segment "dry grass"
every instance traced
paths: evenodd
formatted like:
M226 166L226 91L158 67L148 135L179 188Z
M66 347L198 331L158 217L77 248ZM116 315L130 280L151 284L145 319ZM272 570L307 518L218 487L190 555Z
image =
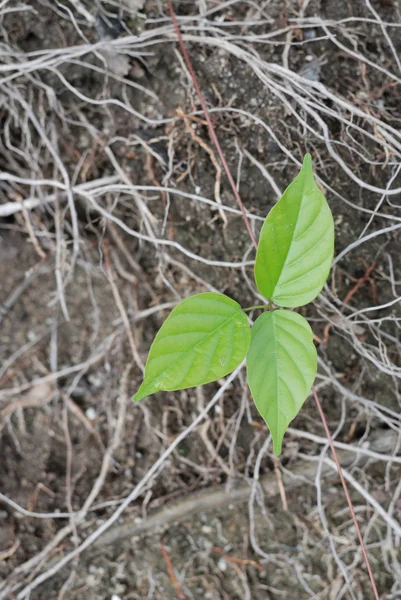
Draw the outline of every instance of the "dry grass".
M55 436L61 436L65 447L63 483L54 491L40 481L30 482L37 495L49 495L51 510L35 510L35 502L23 506L9 493L5 476L0 499L13 516L16 512L30 524L42 519L50 525L39 549L20 553L18 532L0 554L10 567L0 586L0 599L34 597L60 571L65 579L52 597L66 598L80 580L78 558L133 507L134 518L145 517L148 507L214 484L232 486L240 479L249 484L249 551L259 566L274 565L274 586L249 578L247 559L230 563L242 598L256 598L256 592L283 598L297 587L300 598L369 598L369 583L339 487L333 507L322 476L333 467L316 413L309 408L288 434L281 464L273 466L271 440L250 406L243 365L216 387L168 395L133 406L128 401L138 384L152 335L172 305L196 291L237 289L239 299L253 302L259 297L250 278L254 252L246 233L232 227L241 215L226 188L186 68L177 50L173 25L156 7L147 18L119 7L127 28L115 40L97 36L94 28L118 3L98 3L99 14L83 2L26 4L4 0L0 5L2 63L0 73L2 234L20 236L19 279L5 266L0 317L8 332L18 326L18 335L7 336L1 370L0 429L24 462L24 442L39 411L53 420ZM338 246L331 279L309 313L319 346L318 390L324 399L332 432L342 450L356 459L348 463L346 474L383 599L401 597L400 534L400 406L399 259L401 141L399 99L401 67L396 46L401 20L395 0L390 20L380 8L364 0L356 16L325 18L318 2L281 3L201 0L179 19L184 39L194 56L208 102L241 189L249 184L250 174L260 182L265 198L244 201L255 234L271 205L292 176L306 150L313 154L317 175L336 216ZM259 534L259 523L275 521L259 479L268 471L278 487L284 475L281 503L286 503L286 482L301 479L307 489L314 483L313 504L302 507L304 523L297 521L298 543L304 550L295 556L281 546L271 548ZM18 47L18 27L24 27L44 13L60 29L33 49ZM80 471L75 441L90 439L97 447L96 473ZM13 314L33 288L35 292L29 325L13 322ZM129 597L158 597L158 570L147 578L138 566L138 581L147 580L148 590ZM184 577L189 561L172 583L180 597L197 597ZM78 400L88 378L102 380L92 388L92 407ZM333 358L334 346L350 358L344 368ZM160 55L175 61L161 79ZM325 569L313 570L316 553L324 556ZM377 51L375 61L366 43L374 36ZM343 82L335 79L336 61L341 59ZM333 75L323 83L319 73L326 65ZM110 487L111 472L120 469L116 488ZM169 573L175 564L163 543ZM188 439L196 451L181 451ZM129 459L135 476L125 477ZM137 453L146 455L142 470Z

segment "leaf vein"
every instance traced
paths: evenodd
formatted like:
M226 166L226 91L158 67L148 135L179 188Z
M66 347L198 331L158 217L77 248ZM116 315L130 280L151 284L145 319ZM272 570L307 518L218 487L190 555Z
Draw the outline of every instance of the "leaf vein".
M277 339L277 343L281 348L281 349L287 356L291 364L292 363L295 367L295 369L300 375L305 384L307 383L307 380L305 376L294 359L288 351L286 347L278 340Z
M300 260L305 258L321 241L326 235L328 231L330 228L330 222L322 234L306 252L303 252L293 260L287 263L286 263L285 267L293 266L295 264ZM308 268L304 273L308 272L309 270Z
M209 338L217 333L231 322L238 317L238 313L242 313L242 309L239 309L229 317L225 319L225 321L216 328L211 331L189 350L182 353L173 364L175 364L179 361L181 361L191 352L195 350ZM149 380L148 385L151 385L155 380L165 376L165 375L171 367L173 365L168 365L164 370L158 373ZM148 363L145 368L145 382L146 378L146 372L148 365L152 363L152 358L158 358L156 357L152 357L150 352L148 359ZM155 341L155 343L157 342L157 335ZM161 339L167 339L165 338L158 338ZM196 353L195 351L194 357Z

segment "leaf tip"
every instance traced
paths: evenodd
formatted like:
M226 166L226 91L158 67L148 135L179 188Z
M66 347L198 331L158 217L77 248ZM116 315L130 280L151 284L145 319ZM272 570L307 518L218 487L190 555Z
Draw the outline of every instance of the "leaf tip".
M310 154L308 153L306 153L303 160L303 168L305 169L312 170L312 158Z
M275 455L278 456L281 454L282 450L283 435L276 439L273 438L273 450Z
M284 436L282 433L277 433L277 436L273 436L273 451L276 456L280 456L283 444L283 440Z
M134 402L138 402L148 395L150 394L143 390L144 384L143 382L140 387L133 397L132 396L132 401Z

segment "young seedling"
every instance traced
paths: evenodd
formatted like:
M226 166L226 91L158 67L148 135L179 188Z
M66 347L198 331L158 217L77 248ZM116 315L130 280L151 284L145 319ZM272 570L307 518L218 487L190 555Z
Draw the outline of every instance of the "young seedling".
M274 454L280 454L284 435L290 423L299 412L313 384L317 370L317 355L310 326L300 314L284 308L296 308L311 302L320 292L328 276L334 254L334 224L330 209L313 176L311 156L307 153L300 172L268 215L261 230L255 265L255 282L260 293L268 301L266 305L244 309L234 300L220 293L201 293L185 299L174 308L155 337L146 362L144 381L132 400L138 401L158 391L173 391L197 386L214 381L230 373L246 358L248 382L256 407L269 428L274 442ZM268 309L258 317L251 330L246 313L253 308Z

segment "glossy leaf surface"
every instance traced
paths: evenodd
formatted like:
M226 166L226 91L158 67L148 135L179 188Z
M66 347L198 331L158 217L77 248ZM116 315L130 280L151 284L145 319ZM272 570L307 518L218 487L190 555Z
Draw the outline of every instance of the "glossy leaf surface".
M132 400L137 401L160 390L177 390L196 386L214 381L228 374L242 362L248 350L251 336L247 318L238 303L222 294L212 293L202 293L185 299L173 309L157 334L150 350L145 368L144 381Z
M252 336L247 358L248 382L256 407L268 426L273 438L275 455L278 455L281 451L283 437L289 424L299 412L313 384L317 369L317 355L313 340L313 333L307 321L300 315L294 312L285 310L277 310L272 312L265 312L257 319L252 329Z
M298 307L312 301L320 292L328 276L334 254L334 225L332 215L324 196L316 184L313 176L311 156L307 154L300 172L268 215L261 230L255 265L255 279L258 290L266 298L283 307Z

